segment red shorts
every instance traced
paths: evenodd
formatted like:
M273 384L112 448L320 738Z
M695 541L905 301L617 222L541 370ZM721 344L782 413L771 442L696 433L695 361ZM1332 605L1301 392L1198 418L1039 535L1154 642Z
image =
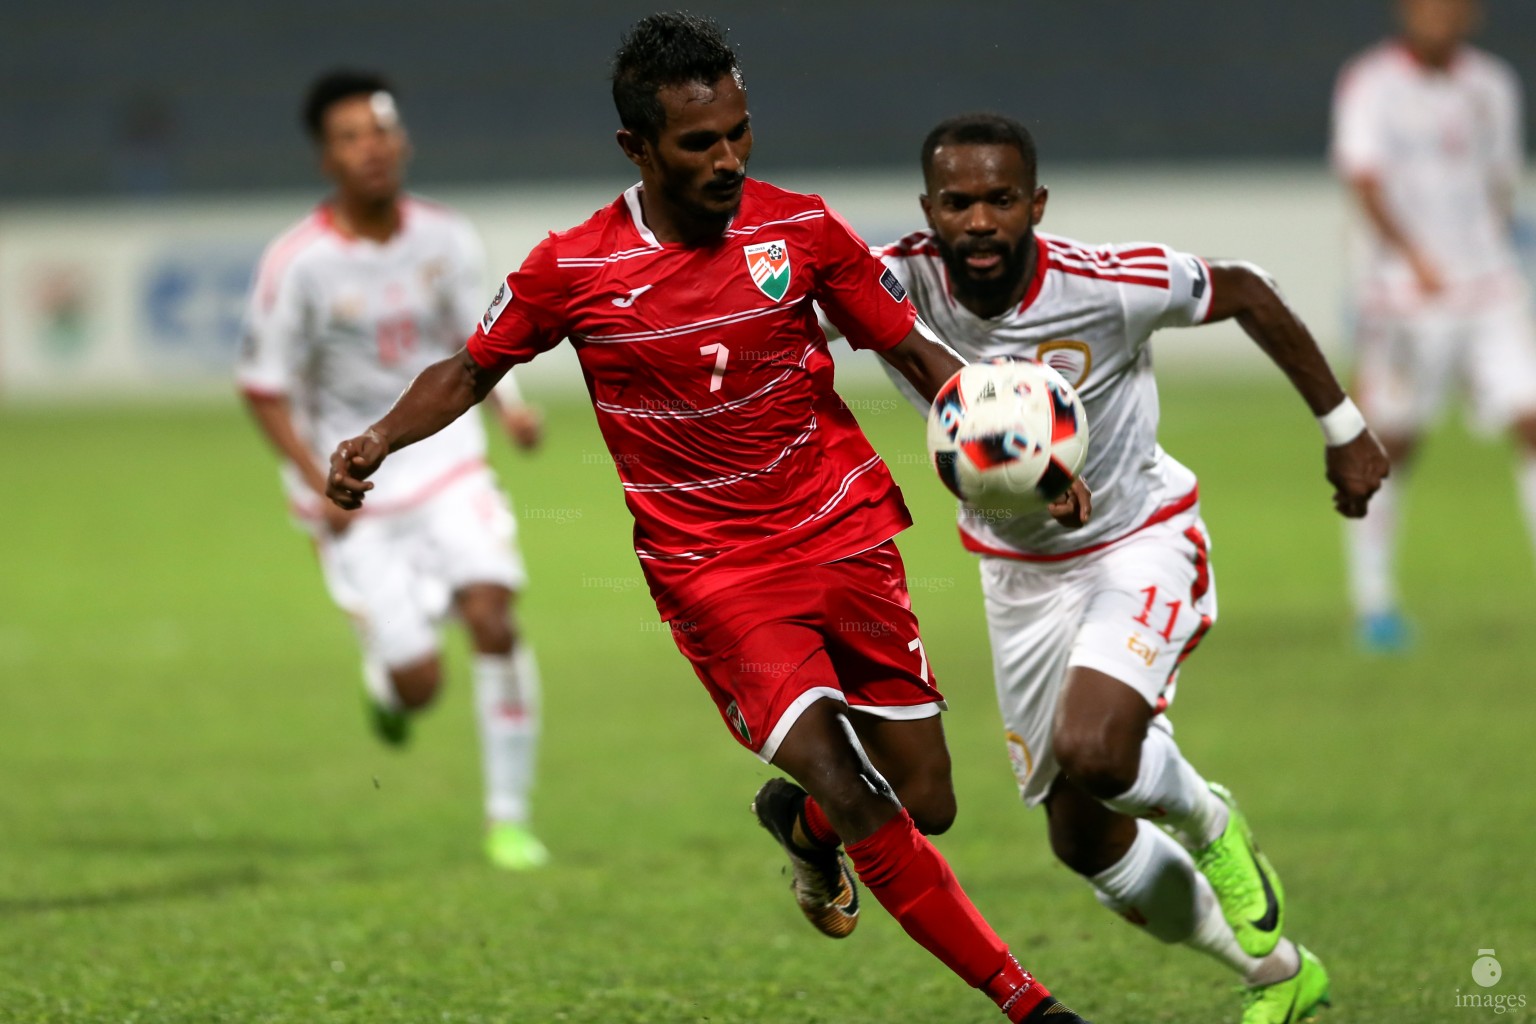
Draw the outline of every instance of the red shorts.
M736 738L768 763L802 711L824 696L843 702L852 709L892 720L929 717L945 709L943 696L936 688L911 607L902 561L893 541L859 554L823 565L787 568L715 596L672 619L672 635L681 652L689 659Z

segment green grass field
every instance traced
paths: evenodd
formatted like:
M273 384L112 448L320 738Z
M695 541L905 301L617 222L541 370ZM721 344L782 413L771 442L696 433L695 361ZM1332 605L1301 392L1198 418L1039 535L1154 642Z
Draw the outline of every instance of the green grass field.
M287 525L271 459L236 408L0 412L0 1022L598 1022L802 1024L992 1021L996 1012L913 945L871 900L860 931L840 945L814 934L792 904L778 851L746 810L767 769L736 745L655 617L628 543L629 521L585 403L552 406L548 447L531 460L496 451L519 512L532 582L522 614L545 675L545 749L535 817L556 861L537 875L497 874L481 859L478 755L463 672L404 754L380 748L363 727L354 640L326 598L306 542ZM1496 992L1536 997L1535 579L1502 446L1470 443L1454 426L1437 435L1412 490L1404 585L1421 639L1411 657L1376 661L1354 653L1317 430L1277 376L1255 383L1165 382L1165 445L1200 472L1220 588L1221 620L1184 673L1174 719L1191 760L1238 792L1289 889L1291 932L1331 965L1338 1024L1476 1021L1494 1013L1455 1006L1480 948L1496 948L1505 974ZM955 544L949 501L920 460L920 421L883 390L848 396L900 479L919 523L902 541L929 650L947 696L961 818L939 842L972 896L1029 967L1098 1024L1236 1020L1233 982L1212 962L1158 944L1100 910L1087 887L1048 857L1042 818L1017 804L996 718L973 562Z

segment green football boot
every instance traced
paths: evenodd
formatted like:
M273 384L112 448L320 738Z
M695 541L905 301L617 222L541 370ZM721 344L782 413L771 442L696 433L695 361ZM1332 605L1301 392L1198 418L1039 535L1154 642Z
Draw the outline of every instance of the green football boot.
M541 867L549 863L550 855L546 847L525 826L508 822L500 822L492 825L488 831L485 845L487 857L494 866L510 871L525 871Z
M372 730L379 739L388 746L403 747L408 741L410 734L410 713L402 709L386 707L365 691L364 695L365 709Z
M1300 957L1299 971L1290 978L1276 983L1251 987L1244 990L1242 1024L1297 1024L1314 1019L1319 1008L1330 1005L1329 978L1323 965L1310 951L1298 944L1296 948Z
M1255 842L1247 821L1228 790L1218 784L1210 782L1210 788L1229 808L1229 820L1223 833L1208 845L1193 854L1197 866L1211 884L1218 898L1225 919L1233 931L1240 947L1248 956L1263 957L1273 951L1282 935L1284 920L1284 892L1279 878Z

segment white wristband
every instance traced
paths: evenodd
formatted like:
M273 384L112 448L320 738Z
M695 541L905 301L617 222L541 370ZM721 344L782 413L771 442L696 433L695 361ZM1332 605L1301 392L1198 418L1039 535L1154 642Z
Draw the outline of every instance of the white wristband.
M1367 427L1365 419L1351 399L1347 396L1333 410L1317 419L1329 447L1343 445L1357 438Z

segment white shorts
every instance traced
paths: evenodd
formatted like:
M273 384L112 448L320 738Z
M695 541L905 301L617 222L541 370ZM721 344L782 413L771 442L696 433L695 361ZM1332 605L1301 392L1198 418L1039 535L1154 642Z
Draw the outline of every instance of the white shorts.
M1492 433L1507 428L1524 415L1536 413L1536 326L1524 295L1514 298L1501 298L1472 309L1428 307L1410 314L1367 313L1360 317L1356 373L1360 403L1370 425L1381 435L1417 435L1433 425L1453 391L1462 393L1467 401L1470 426L1479 433Z
M1059 771L1051 743L1056 709L1069 667L1078 666L1103 672L1133 688L1157 714L1152 727L1173 730L1162 711L1173 701L1179 667L1216 619L1215 581L1209 565L1207 534L1197 506L1169 520L1149 527L1104 550L1057 562L1029 562L999 557L982 557L981 572L998 699L1010 757L1022 799L1031 807L1043 800Z
M515 546L516 521L491 472L467 475L420 504L405 510L372 516L360 515L340 537L321 536L317 545L326 585L334 601L352 617L367 656L391 668L410 664L438 651L438 626L450 609L452 594L471 584L494 584L517 590L525 584L525 570Z

